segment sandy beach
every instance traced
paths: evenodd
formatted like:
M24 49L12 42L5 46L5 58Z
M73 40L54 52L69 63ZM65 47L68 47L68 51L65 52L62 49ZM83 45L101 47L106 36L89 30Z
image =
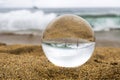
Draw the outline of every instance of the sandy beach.
M67 80L119 80L120 78L120 48L104 47L96 47L96 48L93 55L88 62L87 62L83 65L79 67L73 68L66 68L58 67L54 65L50 62L48 61L43 52L41 46L25 45L1 45L0 48L0 79L3 80L41 80L62 80L60 79Z
M9 45L18 44L27 44L32 45L30 44L35 45L40 45L41 43L41 36L40 35L36 35L28 34L30 35L26 34L18 34L4 33L0 33L0 41L1 43L5 43ZM119 42L120 38L120 35L119 37L120 31L120 30L115 30L111 31L106 31L108 32L105 31L95 32L96 44L96 46L101 47L101 46L106 47L120 47L120 40Z
M4 34L0 34L0 43L1 41L0 48L0 79L3 80L47 80L62 80L60 79L67 80L119 80L120 78L120 35L119 37L120 31L111 31L109 32L95 32L96 38L96 47L92 57L91 57L89 61L88 61L83 65L79 67L73 68L66 68L58 67L49 62L45 56L40 45L41 41L41 36L32 35Z

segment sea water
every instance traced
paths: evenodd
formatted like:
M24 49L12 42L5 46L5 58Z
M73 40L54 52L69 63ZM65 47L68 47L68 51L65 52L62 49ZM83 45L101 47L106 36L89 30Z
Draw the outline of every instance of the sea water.
M95 46L95 42L90 42L75 44L77 43L56 43L46 42L42 42L42 46L43 50L49 61L50 61L54 64L58 66L65 67L77 67L83 64L89 59L90 59L91 56L94 50Z
M33 10L35 9L17 8L0 8L0 32L7 32L9 31L15 33L19 31L20 34L20 32L24 34L24 32L26 33L29 29L29 32L30 34L39 30L43 30L45 29L47 24L52 20L58 16L56 15L67 14L75 14L81 16L87 20L92 26L94 31L100 31L104 30L104 31L112 29L119 29L120 27L120 8L58 8L51 8L39 9ZM40 34L39 32L38 34ZM34 31L31 31L32 30Z

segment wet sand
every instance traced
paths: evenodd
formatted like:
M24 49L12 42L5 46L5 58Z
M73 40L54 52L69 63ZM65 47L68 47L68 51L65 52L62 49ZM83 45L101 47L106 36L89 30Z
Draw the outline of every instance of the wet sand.
M114 31L103 32L105 31L95 32L96 39L96 42L97 46L110 47L120 47L120 30L112 30Z
M1 43L5 43L9 45L10 43L10 45L13 44L25 44L40 45L41 43L41 36L39 35L30 35L32 34L28 35L22 34L24 35L20 34L22 35L16 34L7 34L3 33L5 34L0 34L0 41ZM108 47L120 47L120 30L112 30L114 31L103 32L105 31L101 32L95 32L96 42L96 46L101 47L99 46Z

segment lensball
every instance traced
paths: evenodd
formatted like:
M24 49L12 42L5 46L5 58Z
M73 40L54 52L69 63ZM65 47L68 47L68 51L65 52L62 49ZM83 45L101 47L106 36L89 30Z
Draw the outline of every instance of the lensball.
M94 31L92 29L91 25L85 20L79 16L70 14L67 14L59 16L49 23L44 31L42 35L42 48L46 56L50 62L51 62L57 66L66 67L76 67L80 66L90 59L90 57L91 57L95 47L95 40Z

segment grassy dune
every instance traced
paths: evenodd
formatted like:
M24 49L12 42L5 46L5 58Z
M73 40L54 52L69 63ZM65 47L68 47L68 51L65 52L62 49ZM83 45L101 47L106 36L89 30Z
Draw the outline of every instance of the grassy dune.
M48 61L43 52L41 46L27 45L9 45L1 44L0 47L0 80L62 80L60 79L69 80L107 80L119 80L120 78L120 48L114 48L102 47L98 47L95 49L94 54L90 60L85 64L79 67L75 68L64 68L55 66Z

